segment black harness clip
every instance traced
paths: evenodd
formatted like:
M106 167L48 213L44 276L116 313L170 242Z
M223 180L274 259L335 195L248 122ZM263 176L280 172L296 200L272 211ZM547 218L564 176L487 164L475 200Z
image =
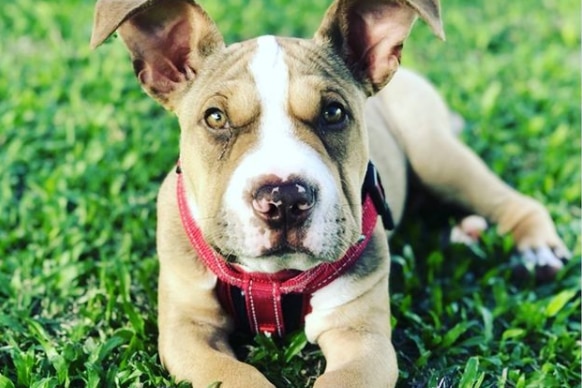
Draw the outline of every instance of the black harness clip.
M362 188L362 198L364 198L367 193L370 197L376 209L382 220L385 229L389 230L393 230L395 226L391 211L386 201L386 197L384 189L381 182L379 174L374 164L370 161L368 164L366 175Z

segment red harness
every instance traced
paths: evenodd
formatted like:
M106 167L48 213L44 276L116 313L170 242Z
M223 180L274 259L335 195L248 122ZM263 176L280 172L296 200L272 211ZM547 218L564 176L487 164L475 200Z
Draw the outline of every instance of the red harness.
M370 183L369 188L364 185L365 198L362 213L362 237L355 245L351 246L340 260L330 263L323 263L307 271L283 271L273 274L245 272L230 264L205 241L200 230L188 209L182 175L178 168L177 187L177 196L180 215L186 233L197 254L204 263L217 277L217 294L222 305L234 318L238 326L246 329L253 333L267 333L282 336L293 328L299 328L303 323L303 319L310 310L309 301L313 293L339 277L358 260L369 241L374 230L379 211L384 220L391 217L384 200L382 209L376 197L381 194L382 201L384 193L375 169L370 162L366 181ZM391 228L391 222L384 221L387 228ZM373 179L368 177L372 168ZM294 314L289 313L294 310Z

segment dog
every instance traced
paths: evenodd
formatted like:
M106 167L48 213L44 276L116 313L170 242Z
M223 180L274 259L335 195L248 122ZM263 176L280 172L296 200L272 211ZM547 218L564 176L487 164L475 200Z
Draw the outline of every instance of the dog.
M295 327L303 328L309 341L320 346L327 362L324 373L315 381L315 387L379 387L395 385L398 374L397 360L391 337L388 286L390 257L386 230L401 220L407 193L408 168L432 192L497 224L501 233L511 233L524 256L541 268L559 269L568 253L543 205L511 189L486 168L485 164L453 135L450 111L430 83L409 70L398 70L403 43L418 16L426 22L437 37L444 39L439 0L334 0L312 40L266 36L226 46L216 26L199 5L189 0L99 0L96 6L92 42L95 48L117 30L131 55L136 76L147 93L178 117L181 130L179 162L165 178L158 196L157 248L160 261L159 288L159 353L163 364L176 379L200 388L219 381L223 387L268 387L273 385L255 368L236 359L228 343L229 333L239 329L281 335Z

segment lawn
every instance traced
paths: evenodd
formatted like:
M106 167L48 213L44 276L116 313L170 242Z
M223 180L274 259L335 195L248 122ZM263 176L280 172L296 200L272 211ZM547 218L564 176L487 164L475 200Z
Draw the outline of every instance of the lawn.
M178 127L175 118L150 100L135 82L125 49L116 38L93 53L89 48L93 2L85 0L41 1L19 0L3 3L0 24L0 387L155 387L175 385L159 364L156 347L156 308L155 197L164 174L177 160ZM509 240L489 231L477 247L441 246L439 229L428 232L424 222L409 222L394 239L391 287L395 345L399 355L400 387L575 387L581 384L580 208L580 4L575 0L489 1L444 0L443 4L447 42L439 42L420 21L407 41L402 63L427 75L466 122L463 138L501 176L513 186L546 204L574 258L552 282L540 282L531 277L514 278L511 267L517 258ZM230 42L267 33L310 36L317 26L329 0L232 0L209 2L202 2ZM297 387L308 385L325 364L316 348L305 346L303 336L295 335L278 344L262 336L239 351L280 386Z

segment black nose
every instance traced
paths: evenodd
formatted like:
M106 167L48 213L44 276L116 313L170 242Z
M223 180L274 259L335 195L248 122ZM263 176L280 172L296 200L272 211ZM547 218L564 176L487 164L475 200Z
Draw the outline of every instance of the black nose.
M252 205L254 212L259 218L263 220L271 227L296 227L304 223L311 213L316 201L316 191L314 187L302 181L292 181L279 184L271 185L264 185L258 188L254 193L252 197Z

